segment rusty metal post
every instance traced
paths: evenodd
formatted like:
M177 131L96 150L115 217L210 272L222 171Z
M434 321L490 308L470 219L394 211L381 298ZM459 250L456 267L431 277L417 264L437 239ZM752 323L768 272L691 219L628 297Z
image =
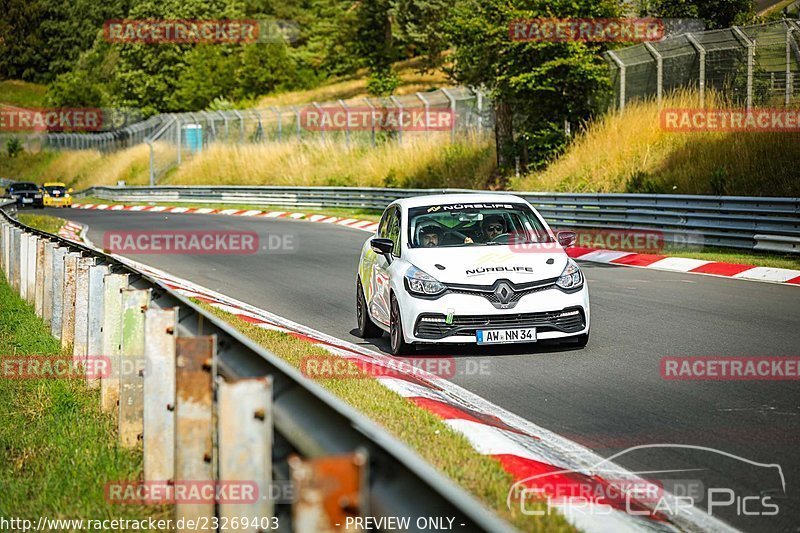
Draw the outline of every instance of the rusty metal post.
M74 340L76 282L78 262L82 254L75 252L70 252L65 258L62 311L61 346L70 351Z
M43 277L42 318L50 325L52 321L53 293L53 264L55 250L58 245L54 242L49 242L45 243L43 270L44 270Z
M251 379L244 379L229 383L217 378L219 479L220 483L243 482L256 488L256 501L252 503L221 502L219 506L219 516L229 522L235 517L246 517L255 524L246 531L260 531L259 518L273 516L273 507L270 498L270 486L272 478L272 383L269 377Z
M34 308L37 316L42 317L43 313L44 283L44 262L45 246L48 240L44 239L38 239L36 251L36 261L34 289Z
M51 334L60 340L61 336L63 317L64 287L65 259L69 251L66 247L57 247L54 251L53 262L52 298L53 302L52 306L51 329Z
M86 356L93 357L107 356L103 352L103 339L102 330L103 324L104 290L104 278L109 272L109 267L104 265L98 265L89 267L88 280L88 299L87 322L87 345ZM87 386L90 388L100 388L100 379L95 375L91 377L87 376ZM110 368L106 370L110 373ZM110 363L110 360L105 361Z
M213 481L213 468L212 367L215 356L216 338L212 336L180 337L176 339L176 374L175 465L175 483L182 483L190 480L196 482ZM187 503L183 502L175 504L175 518L198 519L214 517L215 505L214 501L199 503Z
M76 287L74 329L73 336L73 358L82 364L86 359L88 344L88 314L89 292L89 270L95 263L95 259L91 257L84 257L79 259L77 266L75 286Z
M103 316L103 329L102 348L103 354L109 358L110 364L110 374L101 378L101 404L102 410L116 414L118 410L120 379L120 359L122 340L122 290L128 286L128 274L108 274L104 279Z
M120 361L119 432L120 443L126 447L134 447L143 436L143 380L145 336L144 323L145 313L150 301L150 290L124 289L122 293L122 348Z
M13 269L12 278L12 286L17 294L19 294L21 290L21 267L22 245L22 238L23 232L18 228L13 228L13 237L11 255L12 271Z
M175 428L175 371L176 331L178 315L178 308L162 309L150 308L145 313L145 334L144 417L144 437L143 444L145 481L163 481L172 480L175 472L174 456Z
M309 531L330 532L342 530L347 517L368 515L367 484L368 474L367 470L368 464L366 451L359 450L352 454L319 458L305 461L297 456L290 457L289 465L296 498L292 511L293 527L295 531Z

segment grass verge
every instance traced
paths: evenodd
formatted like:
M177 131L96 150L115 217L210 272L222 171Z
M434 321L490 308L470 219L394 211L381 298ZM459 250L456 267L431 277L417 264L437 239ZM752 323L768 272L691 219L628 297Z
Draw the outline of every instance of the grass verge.
M495 459L477 453L464 436L454 431L439 418L386 388L373 378L366 376L360 379L320 379L320 384L379 424L396 437L408 445L430 464L480 500L490 509L523 531L542 531L557 532L576 531L561 515L537 516L524 515L517 509L510 511L506 505L506 497L514 480ZM304 358L339 359L325 350L284 333L266 330L228 313L201 303L205 309L229 323L244 334L296 367L300 367ZM350 375L361 373L360 369L351 363Z
M112 506L104 500L104 483L120 480L137 480L140 476L142 461L141 451L119 448L113 419L100 411L99 390L88 390L81 379L10 379L0 376L0 493L0 516L36 520L40 517L72 519L139 518L151 516L168 518L168 508L131 505ZM14 293L4 277L0 275L0 363L35 355L55 357L62 355L60 343L49 335L49 328L34 313L31 307Z
M40 107L44 105L46 96L47 89L45 85L36 84L18 80L4 80L0 82L0 104L6 104L24 107Z
M57 234L60 229L68 222L62 218L46 215L40 215L24 213L19 213L17 218L22 223L33 228L53 234Z

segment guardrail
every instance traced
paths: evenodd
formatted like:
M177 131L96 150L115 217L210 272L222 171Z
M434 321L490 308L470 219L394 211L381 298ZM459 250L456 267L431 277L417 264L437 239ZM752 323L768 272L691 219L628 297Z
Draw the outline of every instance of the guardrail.
M155 279L100 251L23 225L5 211L14 211L13 202L0 203L0 265L11 286L45 319L73 361L87 369L104 359L108 373L87 376L87 385L100 389L102 408L117 417L120 443L131 448L142 442L145 483L242 484L258 488L256 502L175 502L175 518L202 520L252 520L246 531L331 531L341 529L347 516L410 517L413 530L417 517L451 517L467 531L504 531L512 529L370 420L315 383L303 377L297 369ZM274 486L290 487L292 502L274 501L266 496Z
M800 198L673 195L513 192L532 203L554 227L655 230L663 232L665 240L678 245L727 247L800 254ZM98 186L82 191L79 195L96 197L112 201L239 204L287 207L339 207L381 210L395 199L425 194L465 192L486 192L461 189L407 189L328 187L271 187L218 186L208 187L179 186L137 187L122 188Z

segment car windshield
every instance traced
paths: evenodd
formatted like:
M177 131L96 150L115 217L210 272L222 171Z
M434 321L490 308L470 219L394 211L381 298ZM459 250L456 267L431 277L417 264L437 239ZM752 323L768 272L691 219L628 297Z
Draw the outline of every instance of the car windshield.
M19 192L22 191L38 191L38 186L33 183L17 183L10 186L11 190Z
M45 188L48 194L63 195L66 193L66 187L62 186L46 186Z
M473 204L437 204L409 209L409 244L411 248L481 246L512 244L553 242L541 221L525 203L475 203Z

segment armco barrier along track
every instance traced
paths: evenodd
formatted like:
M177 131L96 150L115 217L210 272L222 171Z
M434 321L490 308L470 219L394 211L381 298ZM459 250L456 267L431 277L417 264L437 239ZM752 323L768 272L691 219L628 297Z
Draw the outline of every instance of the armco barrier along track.
M118 417L120 444L133 447L141 439L144 449L144 482L186 481L227 483L246 480L257 485L259 494L266 495L270 485L292 482L293 502L270 502L267 497L249 504L175 503L176 518L277 517L280 531L317 531L349 516L411 517L412 530L417 517L452 517L463 531L505 531L511 528L372 422L315 383L303 377L299 371L149 275L93 248L27 227L0 209L0 263L10 284L51 325L53 333L78 361L101 356L109 359L111 372L88 384L100 388L102 407ZM143 368L144 372L119 371L128 368Z
M640 229L661 231L665 241L690 247L712 246L800 253L800 198L623 194L584 194L519 192L535 206L552 226L566 228ZM323 187L164 186L123 188L98 186L82 191L79 195L96 197L111 201L132 202L223 203L296 207L337 207L371 209L382 209L395 199L425 194L448 192L475 192L462 189L410 189Z

